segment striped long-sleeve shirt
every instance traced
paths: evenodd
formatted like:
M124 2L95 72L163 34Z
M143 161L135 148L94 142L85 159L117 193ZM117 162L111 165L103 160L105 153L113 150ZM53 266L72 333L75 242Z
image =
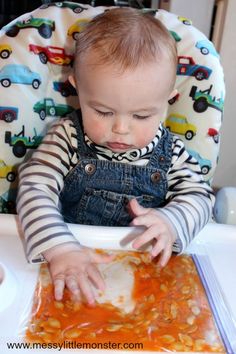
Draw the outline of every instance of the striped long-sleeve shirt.
M21 165L19 169L19 189L17 201L17 210L25 236L28 261L33 262L43 261L43 252L55 246L70 242L78 242L70 231L60 212L59 197L63 187L66 176L78 164L77 132L72 120L68 117L55 122L45 137L42 143L27 162ZM168 186L168 192L166 196L167 203L165 207L158 209L159 213L168 218L177 233L177 241L172 249L177 252L182 252L194 237L210 219L214 200L214 196L209 185L203 180L198 162L186 150L183 143L178 137L174 136L172 147L172 157L170 169L167 174ZM107 159L126 163L146 165L153 149L157 144L164 130L161 124L154 139L148 146L142 149L136 150L136 154L127 153L119 154L95 145L85 136L85 141L91 149L95 149L99 159Z

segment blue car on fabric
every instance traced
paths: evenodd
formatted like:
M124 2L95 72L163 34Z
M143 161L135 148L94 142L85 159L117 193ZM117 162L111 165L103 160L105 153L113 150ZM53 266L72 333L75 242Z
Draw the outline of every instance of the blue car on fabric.
M210 76L212 72L212 70L208 67L196 64L192 57L184 56L179 56L178 59L177 71L177 75L192 76L193 76L198 80L200 81L204 79L208 79Z
M54 81L53 83L53 87L55 91L60 92L63 97L67 97L71 95L72 96L76 96L77 94L77 92L75 88L70 84L69 80L64 81L66 82L60 81Z
M33 89L38 89L41 83L41 78L39 74L32 71L31 70L28 66L16 64L11 64L3 66L0 70L0 82L2 86L6 88L10 86L12 84L21 84L32 85Z
M212 164L210 160L204 158L197 152L193 150L189 149L188 148L188 153L197 160L200 166L202 174L205 175L209 172L212 167Z
M208 40L201 40L197 42L195 46L196 46L196 48L200 49L201 53L204 55L211 54L216 57L219 58L219 54L216 50L213 44L213 43Z

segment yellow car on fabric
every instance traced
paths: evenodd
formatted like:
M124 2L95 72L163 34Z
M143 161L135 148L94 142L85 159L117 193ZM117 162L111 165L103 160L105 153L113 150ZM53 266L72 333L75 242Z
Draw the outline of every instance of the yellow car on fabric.
M192 25L192 21L189 19L185 17L179 16L178 17L178 18L183 24L188 25Z
M0 178L6 178L9 182L13 182L16 178L16 171L14 166L6 165L6 163L2 160L0 158Z
M90 20L88 19L78 19L73 25L69 27L67 34L67 35L72 36L75 41L78 37L78 35L84 28Z
M187 119L184 115L176 114L170 114L164 122L164 126L169 130L174 133L184 135L187 140L191 140L196 134L197 129L195 125L189 123Z
M10 45L6 44L0 44L0 57L3 59L7 59L10 55L12 53L12 49Z

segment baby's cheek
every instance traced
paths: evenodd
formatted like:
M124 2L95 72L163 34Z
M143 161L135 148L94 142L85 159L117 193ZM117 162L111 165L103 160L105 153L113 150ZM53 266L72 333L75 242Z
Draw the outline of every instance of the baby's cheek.
M107 136L109 131L108 126L103 123L98 122L100 123L95 122L97 123L91 124L89 125L85 131L88 136L95 144L99 144L102 145L103 142L106 141Z
M136 144L135 144L137 148L142 148L149 144L154 138L157 132L157 128L150 128L147 126L143 126L143 128L142 129L136 130L135 135Z

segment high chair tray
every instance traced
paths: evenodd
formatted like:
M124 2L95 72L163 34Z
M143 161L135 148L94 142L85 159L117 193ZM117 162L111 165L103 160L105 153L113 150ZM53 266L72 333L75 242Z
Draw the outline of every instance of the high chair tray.
M22 339L19 334L22 323L27 315L26 313L30 306L37 281L38 271L38 265L29 265L25 258L19 229L17 216L1 214L0 217L0 262L5 266L7 283L0 284L0 300L1 298L1 286L5 284L4 291L9 293L8 299L5 309L2 303L0 309L0 352L4 354L10 352L19 352L19 349L8 349L7 343L20 343ZM217 279L217 282L220 286L223 298L231 317L232 323L236 317L236 281L233 270L236 269L236 259L235 255L236 241L236 227L234 226L216 224L210 223L203 229L188 248L186 253L193 253L198 256L201 263L201 256L207 249L207 255ZM76 237L79 237L82 244L98 248L115 249L130 249L130 244L128 241L140 232L140 229L130 228L93 227L89 226L69 224L69 227ZM236 353L229 349L235 345L234 339L231 343L226 343L227 353ZM204 273L204 262L199 267ZM102 353L102 350L92 350L91 352ZM64 350L61 352L70 353L72 350ZM31 350L20 349L23 353ZM125 351L116 351L120 353L125 353ZM232 325L229 330L232 332ZM236 336L236 326L235 329L235 338Z

